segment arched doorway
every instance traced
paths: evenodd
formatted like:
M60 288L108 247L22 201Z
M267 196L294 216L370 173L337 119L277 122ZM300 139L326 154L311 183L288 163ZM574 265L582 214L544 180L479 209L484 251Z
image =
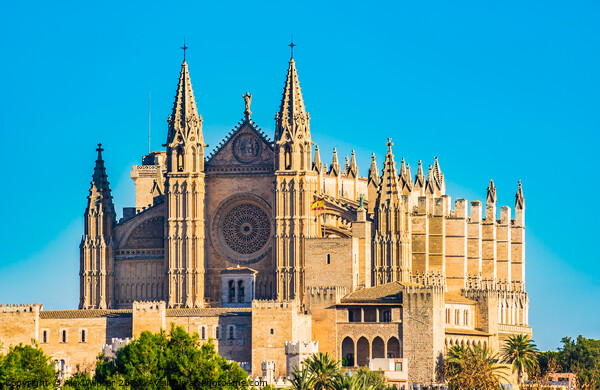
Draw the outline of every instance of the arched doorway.
M371 355L373 359L378 358L385 358L385 344L381 337L377 337L373 340L372 345L372 353Z
M342 343L341 348L342 365L346 367L353 367L355 362L354 355L354 341L349 337L345 337Z
M368 340L364 337L362 337L358 340L357 345L357 354L356 361L357 359L357 364L359 367L366 366L368 363L370 355L370 348Z
M401 357L400 346L399 340L395 337L391 337L388 341L387 353L387 357L390 358L399 358Z

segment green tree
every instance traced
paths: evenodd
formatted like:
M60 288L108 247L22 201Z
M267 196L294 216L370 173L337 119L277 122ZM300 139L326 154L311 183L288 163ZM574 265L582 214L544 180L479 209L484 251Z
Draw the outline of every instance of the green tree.
M368 383L368 377L364 375L353 375L355 376L341 374L337 376L333 381L332 385L335 390L377 390L374 386Z
M600 388L600 340L587 339L580 335L575 342L570 337L566 337L561 340L563 345L558 354L560 367L562 372L571 372L577 375L578 383L579 388L584 390Z
M290 382L292 386L291 389L296 390L308 390L313 389L314 385L314 377L311 372L305 364L302 364L300 368L296 368L291 374Z
M340 372L340 362L333 359L329 353L324 354L319 352L308 357L303 363L307 367L313 378L313 390L334 390L333 382Z
M157 333L143 332L139 337L120 349L117 353L114 362L100 355L97 363L95 380L100 384L112 387L117 387L124 384L133 388L156 389L186 389L205 388L234 389L248 389L249 381L248 375L234 362L229 362L218 354L212 340L202 345L197 334L190 335L181 327L177 327L173 325L168 337L164 332Z
M501 352L501 360L505 363L511 364L513 372L517 371L519 385L523 385L523 373L533 374L538 364L537 356L538 350L535 344L529 335L518 334L520 335L511 335L506 341Z
M393 388L387 385L386 380L384 374L382 370L376 370L378 371L371 370L366 366L359 368L356 375L362 382L366 390L368 388L374 390L385 390Z
M51 360L34 342L32 346L20 344L16 346L11 346L6 356L0 357L0 388L37 388L52 389L56 388L57 382L57 377Z
M442 363L442 371L450 390L495 390L501 387L500 381L506 379L502 366L496 363L498 359L496 354L492 354L487 348L476 346L466 348L459 346L452 346L448 352Z

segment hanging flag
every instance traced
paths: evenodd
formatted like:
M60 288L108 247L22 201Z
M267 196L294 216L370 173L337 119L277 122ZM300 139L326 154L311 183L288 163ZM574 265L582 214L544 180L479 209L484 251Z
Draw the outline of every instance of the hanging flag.
M317 200L311 204L311 210L323 210L324 208L324 198L322 198Z

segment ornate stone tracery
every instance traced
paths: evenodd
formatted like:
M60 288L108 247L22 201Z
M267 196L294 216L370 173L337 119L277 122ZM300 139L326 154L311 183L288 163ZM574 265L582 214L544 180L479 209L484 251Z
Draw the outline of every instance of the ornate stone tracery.
M272 230L269 206L258 196L243 193L235 195L225 200L218 208L213 218L211 234L212 240L219 253L228 260L240 264L245 264L257 262L264 257L271 247Z

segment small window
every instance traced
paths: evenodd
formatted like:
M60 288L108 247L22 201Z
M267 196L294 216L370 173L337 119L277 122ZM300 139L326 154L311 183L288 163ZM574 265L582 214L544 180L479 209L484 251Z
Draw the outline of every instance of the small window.
M331 264L331 255L329 254L327 254L327 264Z
M244 282L242 281L238 281L238 303L243 303L245 299Z
M216 331L215 336L216 339L219 339L219 327L216 327Z
M457 309L455 311L455 316L454 321L455 319L455 325L459 325L460 323L460 311L461 310Z
M354 311L350 309L348 309L348 321L350 322L354 322Z
M270 330L270 334L274 334L274 330L272 327Z
M47 332L45 329L42 333L42 343L47 343L48 341Z
M395 371L402 371L402 362L396 362L395 365Z
M203 341L206 337L205 327L201 327L201 339L203 339Z
M387 310L383 312L383 321L381 322L391 322L391 311L389 310Z
M467 326L469 325L469 314L468 310L465 310L464 313L464 325Z
M235 282L233 281L229 281L228 286L229 284L229 301L230 303L234 303L235 301L235 297L236 293L235 290Z
M86 342L86 332L85 330L81 330L81 342L84 343Z
M67 332L66 330L62 330L61 333L61 341L62 343L66 343L67 341Z
M446 324L450 324L451 322L451 313L449 308L447 308L445 312L445 320Z
M232 340L235 338L234 335L234 327L230 327L229 330L229 339Z

